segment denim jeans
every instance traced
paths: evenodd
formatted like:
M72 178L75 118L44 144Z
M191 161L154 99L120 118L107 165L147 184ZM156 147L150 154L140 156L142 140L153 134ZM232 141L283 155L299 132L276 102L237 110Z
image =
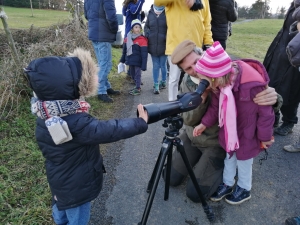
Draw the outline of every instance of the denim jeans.
M151 55L152 59L153 67L153 79L154 83L158 83L159 73L161 69L162 81L166 81L167 71L166 61L167 59L167 55L157 56L155 56Z
M55 203L52 208L52 214L54 221L57 225L84 225L88 224L90 217L91 204L92 203L88 202L77 207L59 211Z
M111 84L108 80L108 75L112 67L112 56L111 47L112 49L111 43L107 42L92 42L94 47L95 53L98 63L98 65L100 69L98 75L98 84L99 82L98 90L98 94L107 94L107 89L111 88Z

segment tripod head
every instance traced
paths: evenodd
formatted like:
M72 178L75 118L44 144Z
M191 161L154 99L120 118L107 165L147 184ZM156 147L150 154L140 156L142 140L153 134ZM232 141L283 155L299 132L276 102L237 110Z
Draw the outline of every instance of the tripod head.
M179 135L179 130L182 128L183 124L183 120L181 116L179 115L172 115L174 116L170 116L165 119L164 118L164 123L161 125L164 127L166 127L165 134L168 137L175 137Z

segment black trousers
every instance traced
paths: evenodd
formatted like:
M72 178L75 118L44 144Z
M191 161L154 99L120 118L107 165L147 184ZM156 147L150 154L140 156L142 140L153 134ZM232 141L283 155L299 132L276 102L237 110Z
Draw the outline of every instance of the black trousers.
M281 111L282 117L282 121L286 123L291 123L296 124L298 123L298 119L297 114L299 103L295 103L295 104L286 105L282 105L282 107L280 109L275 115L276 120L279 121L280 115L280 114Z

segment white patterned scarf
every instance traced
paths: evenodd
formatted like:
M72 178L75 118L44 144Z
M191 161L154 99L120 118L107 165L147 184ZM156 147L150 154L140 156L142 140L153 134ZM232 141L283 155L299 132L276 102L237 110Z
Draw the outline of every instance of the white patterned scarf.
M72 140L72 136L69 130L67 123L61 117L68 115L79 113L88 112L90 106L88 102L80 100L66 100L44 101L40 101L37 97L32 97L31 102L31 112L40 118L44 120L47 128L53 140L56 145L64 143Z

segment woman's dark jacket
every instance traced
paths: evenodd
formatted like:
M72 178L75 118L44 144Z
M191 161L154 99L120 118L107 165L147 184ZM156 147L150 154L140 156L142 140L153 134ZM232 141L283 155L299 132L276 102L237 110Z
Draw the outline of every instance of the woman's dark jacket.
M165 55L166 44L167 26L165 11L165 9L157 18L157 14L154 12L153 5L152 5L148 15L146 23L144 29L145 36L148 38L148 51L151 55L156 56L160 56Z
M116 40L116 36L118 29L118 23L114 1L108 0L84 0L84 11L85 17L88 21L88 34L89 40L96 42L108 42L112 43Z
M235 8L235 4L234 0L209 0L211 16L212 18L211 22L211 26L212 36L214 41L222 41L227 40L228 35L229 23L230 22L234 22L237 20L238 14L236 6Z
M288 44L294 36L289 34L289 29L291 24L295 21L292 17L292 15L295 9L293 2L287 12L284 22L283 26L271 44L268 50L263 63L269 75L270 79L269 86L274 87L277 93L281 95L283 99L283 105L297 104L300 100L300 73L298 68L292 66L289 60L286 52L286 48Z
M121 56L120 62L130 66L135 66L140 67L142 71L146 71L147 67L148 49L148 42L147 38L142 35L133 40L132 53L131 55L127 56L127 36L124 40L122 58Z

